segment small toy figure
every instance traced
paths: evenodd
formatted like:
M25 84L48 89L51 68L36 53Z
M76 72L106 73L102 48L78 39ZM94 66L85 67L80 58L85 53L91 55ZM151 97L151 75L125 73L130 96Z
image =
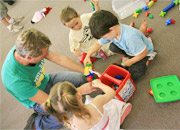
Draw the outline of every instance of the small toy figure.
M108 57L102 49L101 48L98 52L99 55L104 61L108 59Z
M32 24L37 23L45 17L49 12L52 8L50 7L44 7L42 10L38 11L36 11L31 21Z
M166 26L168 26L170 24L174 24L176 21L170 18L169 20L166 20Z

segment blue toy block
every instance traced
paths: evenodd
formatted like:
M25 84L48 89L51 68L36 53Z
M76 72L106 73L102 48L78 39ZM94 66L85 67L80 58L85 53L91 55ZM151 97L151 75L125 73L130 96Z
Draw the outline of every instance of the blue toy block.
M148 10L150 8L147 6L146 6L141 9L144 9L144 11Z
M168 20L166 20L166 26L170 24L171 24L171 18Z
M163 12L167 12L168 11L175 6L175 3L172 3L169 5L164 9L163 8Z

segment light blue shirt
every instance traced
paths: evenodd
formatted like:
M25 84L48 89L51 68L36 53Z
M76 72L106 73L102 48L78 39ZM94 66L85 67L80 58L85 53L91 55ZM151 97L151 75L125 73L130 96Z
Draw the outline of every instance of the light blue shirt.
M129 26L128 25L120 24L121 26L121 31L120 40L118 41L115 39L106 39L102 38L97 41L102 45L110 42L111 41L118 47L126 52L126 54L130 55L131 56L136 56L143 52L146 48L148 51L148 55L152 53L154 49L153 46L152 42L146 37L145 37L143 33L139 31L139 30Z

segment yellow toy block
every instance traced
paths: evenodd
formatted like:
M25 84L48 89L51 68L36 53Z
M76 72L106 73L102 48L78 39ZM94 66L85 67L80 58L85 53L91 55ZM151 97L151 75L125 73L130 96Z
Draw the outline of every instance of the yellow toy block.
M133 17L136 18L138 17L139 13L134 12Z
M151 7L154 5L154 1L150 1L147 6L150 8Z

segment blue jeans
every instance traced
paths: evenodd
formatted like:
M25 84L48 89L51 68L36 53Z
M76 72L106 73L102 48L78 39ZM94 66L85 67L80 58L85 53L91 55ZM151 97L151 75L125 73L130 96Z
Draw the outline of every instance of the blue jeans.
M48 75L50 76L50 79L46 86L46 89L43 91L48 94L49 94L50 90L54 84L56 84L58 82L68 81L72 83L75 87L79 87L80 86L86 82L87 82L86 77L81 74L77 72L67 71L63 71L65 72L56 73ZM64 125L60 123L59 123L55 117L51 115L48 115L42 108L41 104L36 103L33 107L34 111L38 113L38 115L35 119L35 126L37 130L48 130L46 129L55 130L59 129Z

